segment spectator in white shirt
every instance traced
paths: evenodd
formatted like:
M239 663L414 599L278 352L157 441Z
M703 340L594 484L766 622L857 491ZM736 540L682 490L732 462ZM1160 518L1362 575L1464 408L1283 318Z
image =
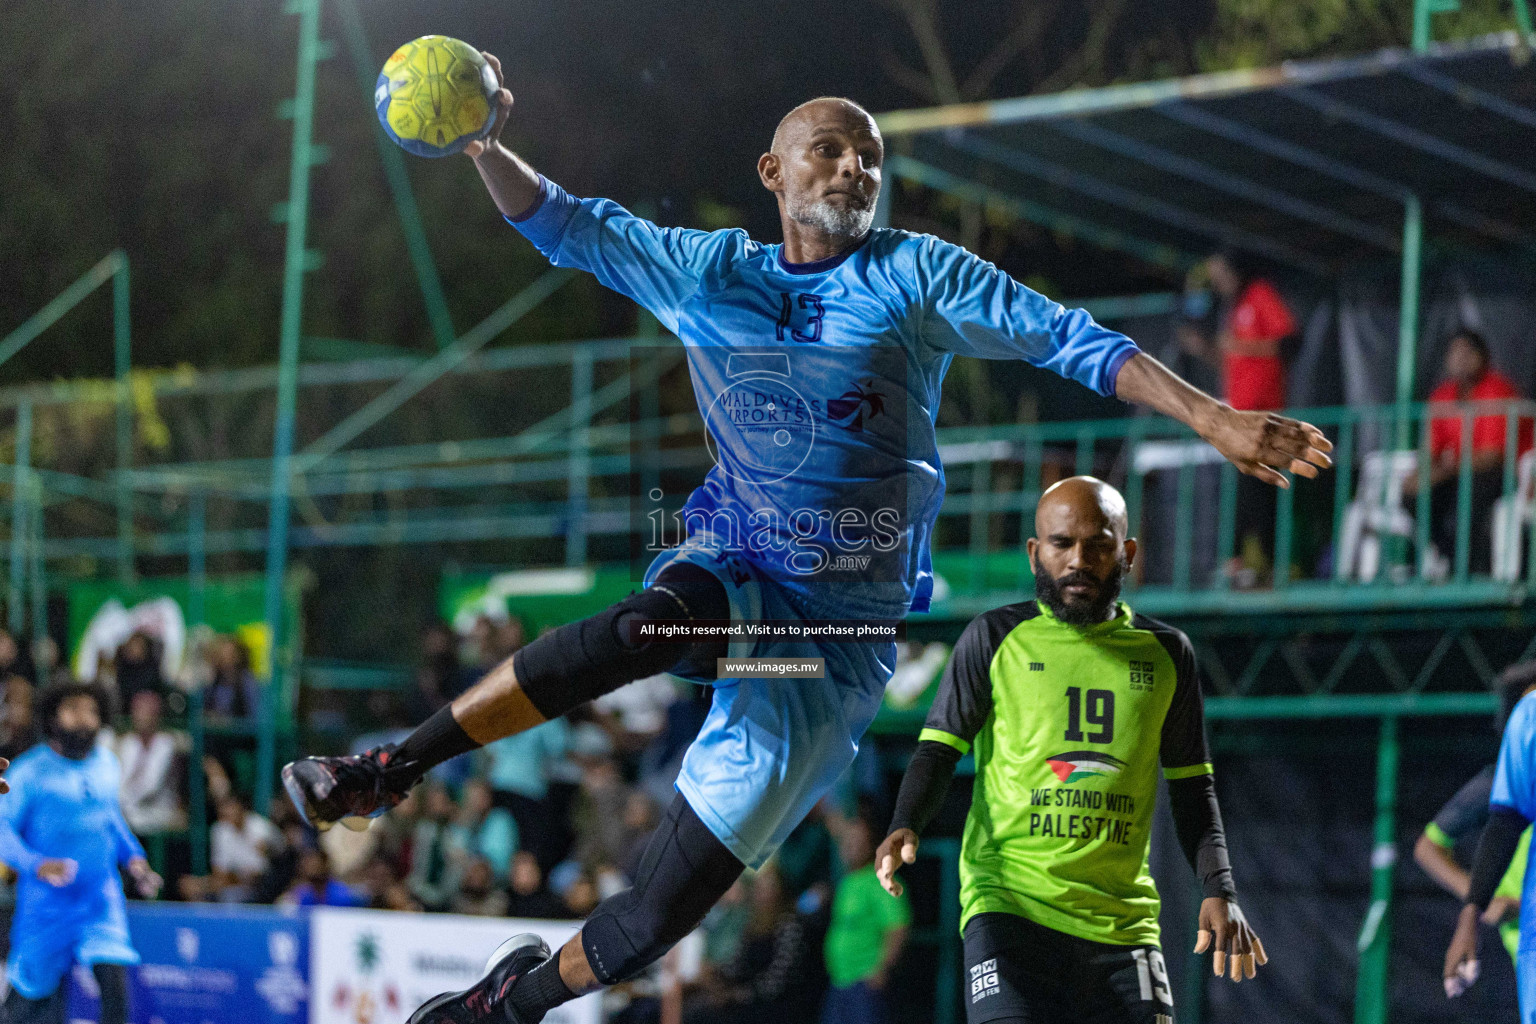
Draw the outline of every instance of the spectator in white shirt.
M142 836L180 828L184 824L173 773L176 750L175 740L170 733L160 728L163 698L158 690L140 690L132 696L130 707L131 729L116 740L116 752L121 765L122 777L120 793L124 815L131 829Z
M238 796L231 794L220 800L217 810L218 819L210 831L211 864L217 898L223 902L240 902L252 898L254 884L268 868L271 859L284 845L281 833L269 820L248 810Z

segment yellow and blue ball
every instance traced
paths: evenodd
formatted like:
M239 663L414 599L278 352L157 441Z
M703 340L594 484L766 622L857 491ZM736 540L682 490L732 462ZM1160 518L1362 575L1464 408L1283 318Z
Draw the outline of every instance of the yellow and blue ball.
M415 156L440 157L461 152L470 142L488 137L495 118L495 96L499 88L494 71L479 51L459 40L439 35L426 35L401 46L387 60L379 76L375 93L376 110L381 124L390 139Z

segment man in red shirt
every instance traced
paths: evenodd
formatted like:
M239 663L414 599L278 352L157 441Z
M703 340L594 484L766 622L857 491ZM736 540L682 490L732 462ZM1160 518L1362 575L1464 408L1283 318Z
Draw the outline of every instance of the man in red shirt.
M1487 573L1491 565L1491 520L1489 511L1503 490L1503 472L1507 434L1507 415L1493 408L1472 418L1471 441L1472 497L1470 568L1475 573ZM1462 409L1437 410L1429 425L1431 534L1437 549L1448 559L1454 556L1462 437ZM1430 394L1429 403L1448 403L1522 398L1513 382L1491 366L1487 344L1477 332L1465 328L1452 337L1444 361L1445 378ZM1517 457L1532 448L1533 423L1530 418L1520 418L1516 432ZM1409 499L1415 499L1419 480L1411 476L1404 484Z
M1222 309L1216 336L1212 338L1190 323L1179 331L1182 348L1220 371L1225 401L1237 410L1280 411L1286 407L1286 380L1280 345L1298 330L1295 318L1273 284L1256 272L1245 257L1235 251L1221 251L1206 261L1205 271ZM1253 487L1240 477L1238 484L1236 524L1239 554L1227 570L1238 584L1261 573L1273 555L1275 496L1271 488Z

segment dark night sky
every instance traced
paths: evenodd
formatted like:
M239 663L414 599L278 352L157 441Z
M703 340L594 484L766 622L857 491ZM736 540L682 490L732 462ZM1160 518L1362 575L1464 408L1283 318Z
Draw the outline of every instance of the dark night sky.
M49 4L0 6L0 108L9 118L0 171L0 334L30 315L109 250L122 245L133 260L135 362L141 365L246 365L274 360L284 232L267 214L287 193L290 125L272 116L277 102L292 92L297 20L280 12L280 0L50 0ZM804 99L827 93L849 95L876 112L928 103L892 81L883 60L922 66L907 26L879 0L628 0L512 0L358 0L376 67L395 45L428 32L454 35L501 56L518 103L505 139L570 191L647 205L661 223L714 227L737 224L768 241L779 238L774 203L755 178L755 163L783 112ZM306 332L413 346L428 344L425 320L377 157L378 128L348 52L334 0L329 0L322 29L340 51L320 68L315 139L331 147L332 159L313 174L311 242L327 259L306 290ZM506 234L467 159L406 161L460 330L505 299L508 284L536 271L527 252L496 242ZM1065 299L1169 285L1130 261L1014 224L992 238L983 254ZM97 295L0 372L0 382L110 373L110 356L101 339L108 301ZM945 37L962 75L1004 30L1018 7L1012 0L946 2ZM1151 0L1128 0L1119 48L1140 46L1143 26L1160 24L1187 43L1209 17L1209 0L1168 8ZM542 310L528 340L624 330L634 317L627 305L602 298L589 314ZM1017 61L991 85L993 97L1029 92L1057 54L1055 49ZM1080 39L1089 7L1060 0L1051 43L1069 49ZM897 205L897 225L944 231L955 224L921 199ZM1126 64L1117 74L1135 77L1167 70Z

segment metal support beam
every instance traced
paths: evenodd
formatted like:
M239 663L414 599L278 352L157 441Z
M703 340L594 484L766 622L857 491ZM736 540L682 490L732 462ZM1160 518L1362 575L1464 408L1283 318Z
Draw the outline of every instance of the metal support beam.
M1360 963L1357 979L1354 1024L1383 1024L1387 1021L1392 882L1397 853L1395 842L1395 808L1398 779L1399 744L1397 717L1388 714L1382 718L1378 741L1374 836L1371 858L1371 903L1357 941Z
M253 806L259 813L268 813L275 772L275 699L280 690L287 639L283 634L285 585L290 507L290 468L294 437L299 346L301 338L304 274L308 268L307 231L316 68L319 57L319 20L322 0L290 0L289 10L300 17L295 95L293 102L293 137L287 207L284 281L282 301L276 414L266 552L264 616L268 632L270 673L260 689L256 761L256 783Z
M1320 153L1192 104L1170 103L1153 108L1159 113L1182 124L1202 130L1276 158L1282 159L1355 187L1400 202L1406 202L1413 192L1409 186ZM1507 243L1528 246L1536 245L1536 240L1512 225L1449 202L1435 201L1429 208L1441 218ZM1403 69L1412 74L1414 67L1410 65Z
M1061 231L1103 248L1132 254L1150 264L1184 273L1204 257L1166 244L1138 237L966 179L926 163L899 154L888 157L885 167L891 175L912 180L931 188L965 199L1005 210L1014 216L1054 231Z
M571 386L571 415L574 435L571 456L568 461L567 494L568 521L566 528L565 562L569 566L579 566L587 561L587 525L588 501L591 482L590 424L594 366L590 355L578 357L572 367Z
M1054 130L1075 139L1141 162L1170 174L1182 177L1290 217L1389 251L1396 251L1398 240L1390 233L1370 224L1228 172L1084 121L1063 121L1048 125Z
M333 454L391 413L430 384L451 371L525 315L574 275L571 270L551 269L510 299L469 332L432 358L418 365L393 386L342 421L303 450L295 468L301 473Z
M14 462L12 473L12 495L9 584L7 607L7 622L9 630L19 643L25 626L25 610L23 594L27 566L26 553L27 521L27 508L30 491L28 486L31 455L32 423L32 407L25 403L17 409Z
M1396 402L1396 446L1401 451L1409 446L1411 435L1411 405L1414 395L1416 371L1423 227L1422 206L1417 196L1410 196L1405 204L1400 284L1398 355L1395 398Z
M382 131L373 131L385 175L405 237L408 254L418 281L437 348L444 349L454 341L455 331L445 295L410 182L402 151L387 139ZM362 21L354 0L336 0L346 38L364 95L372 101L379 65L371 50Z
M64 290L35 314L0 340L0 365L8 360L59 319L126 266L126 257L121 250L114 250Z
M132 583L134 576L133 540L133 492L127 475L132 466L133 436L133 411L130 379L131 365L131 333L129 275L129 264L125 254L120 254L119 265L114 277L113 298L114 370L116 388L115 407L117 514L119 549L117 557L119 582L125 586Z
M1272 259L1325 276L1329 269L1324 261L1266 236L1245 231L1228 223L1113 183L1061 167L1031 153L1002 145L971 132L958 132L946 140L951 146L981 159L1080 193L1102 202L1121 207L1186 232L1214 239L1220 243L1251 251Z
M189 695L188 717L191 746L188 768L189 778L189 835L193 873L200 876L207 873L208 851L207 811L203 769L204 732L204 686L193 686ZM188 569L189 586L188 615L189 637L205 636L206 611L206 493L195 489L189 496L188 519L189 548Z
M1417 81L1452 97L1460 103L1479 107L1500 115L1527 128L1536 128L1536 111L1464 82L1449 75L1415 63L1405 63L1402 72Z
M1369 112L1306 88L1289 87L1278 90L1278 95L1284 96L1327 116L1358 126L1399 144L1425 152L1442 160L1527 191L1536 192L1536 174L1521 168L1443 140L1398 121Z

